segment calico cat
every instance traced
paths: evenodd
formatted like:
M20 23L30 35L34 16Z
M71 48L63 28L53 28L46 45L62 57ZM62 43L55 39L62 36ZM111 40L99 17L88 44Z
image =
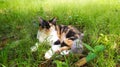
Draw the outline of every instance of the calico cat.
M56 18L54 18L51 20L47 21L41 18L39 18L39 27L37 35L37 40L38 38L39 42L44 42L42 41L47 40L50 44L51 48L46 52L44 57L46 58L44 59L50 59L55 53L59 53L63 55L69 54L70 52L75 53L82 53L83 49L82 42L83 33L79 32L76 28L69 25L70 26L62 25L57 25L56 22ZM32 52L37 50L37 49L40 44L36 43L35 46L31 47L31 50Z

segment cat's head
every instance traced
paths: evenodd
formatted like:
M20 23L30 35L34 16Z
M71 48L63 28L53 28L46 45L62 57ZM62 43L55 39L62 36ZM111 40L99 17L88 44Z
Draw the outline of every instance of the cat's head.
M48 21L43 19L39 17L39 26L40 30L48 30L55 29L56 23L56 18L54 17L53 19L49 20Z

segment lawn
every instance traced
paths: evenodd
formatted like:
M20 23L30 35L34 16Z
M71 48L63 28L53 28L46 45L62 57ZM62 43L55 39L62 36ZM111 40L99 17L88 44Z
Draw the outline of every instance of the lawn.
M57 24L72 25L76 27L82 32L84 33L84 35L83 42L93 47L97 45L101 45L101 44L105 46L105 50L102 52L98 54L97 58L96 58L85 65L87 67L119 67L120 65L120 0L0 0L0 67L36 67L44 61L45 61L44 57L44 53L50 48L45 44L49 44L47 42L41 43L44 45L39 46L39 47L38 51L34 52L35 53L30 52L30 47L34 45L38 40L36 38L38 27L39 22L38 19L39 16L47 20L48 20L54 17L57 17ZM66 64L65 67L72 67L73 63L80 60L73 55L66 58L64 56L65 60L64 63ZM49 66L56 67L56 65L54 61L61 61L58 59L53 58L53 61ZM85 57L89 52L89 50L85 48Z

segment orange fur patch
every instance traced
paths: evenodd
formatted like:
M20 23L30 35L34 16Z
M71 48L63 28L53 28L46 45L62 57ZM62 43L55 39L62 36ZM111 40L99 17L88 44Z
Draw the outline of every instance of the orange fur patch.
M73 41L67 38L63 41L70 47L71 47L73 43Z

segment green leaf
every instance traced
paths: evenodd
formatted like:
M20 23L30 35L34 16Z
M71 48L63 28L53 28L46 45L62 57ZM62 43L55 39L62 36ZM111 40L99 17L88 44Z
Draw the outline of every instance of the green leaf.
M94 52L94 49L90 46L87 44L83 43L84 46L89 50L93 52Z
M87 63L88 62L94 59L97 55L94 53L89 53L86 58Z
M101 52L106 48L102 45L98 45L94 47L94 52L97 53Z

